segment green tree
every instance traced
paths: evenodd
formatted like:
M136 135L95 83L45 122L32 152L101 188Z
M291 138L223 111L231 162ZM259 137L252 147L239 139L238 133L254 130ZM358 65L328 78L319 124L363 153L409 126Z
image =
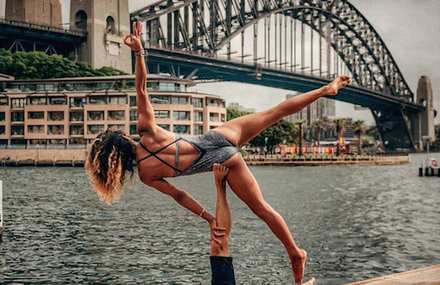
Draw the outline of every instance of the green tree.
M249 142L250 146L262 147L266 147L270 152L274 146L280 143L291 143L295 141L297 137L297 133L295 132L293 124L284 120L281 120L268 128L264 130ZM234 110L235 109L227 109L227 119L228 121L244 115L250 114L250 112ZM265 141L267 137L267 142Z
M98 69L94 69L85 63L72 61L59 55L50 55L40 52L18 52L12 53L4 49L0 49L0 73L11 75L18 79L40 79L49 78L72 77L110 76L111 75L121 75L127 74L111 67L103 67Z
M361 155L362 153L362 145L361 138L362 134L365 130L366 129L366 125L364 120L357 120L352 123L352 127L358 137L358 154Z
M333 123L337 136L337 141L338 139L337 146L337 155L339 156L341 152L341 147L340 143L344 130L345 132L346 119L340 118L342 119L333 119Z

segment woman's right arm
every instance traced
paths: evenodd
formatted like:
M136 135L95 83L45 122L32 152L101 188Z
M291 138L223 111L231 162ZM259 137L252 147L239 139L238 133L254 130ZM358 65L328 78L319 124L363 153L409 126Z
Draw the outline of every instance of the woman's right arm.
M139 117L137 126L138 132L142 131L146 131L152 133L156 129L154 111L152 106L149 100L147 91L146 86L146 81L147 75L144 57L145 56L136 54L135 69L135 84L137 95L136 99ZM140 35L142 30L142 25L139 21L137 27L135 21L133 24L133 34L124 37L124 43L131 48L134 52L138 52L143 51ZM129 43L128 39L132 39Z

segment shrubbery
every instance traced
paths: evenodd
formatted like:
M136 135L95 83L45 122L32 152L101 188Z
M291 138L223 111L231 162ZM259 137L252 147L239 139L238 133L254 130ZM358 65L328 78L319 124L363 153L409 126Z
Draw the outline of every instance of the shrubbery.
M1 73L13 76L17 79L40 79L49 78L72 77L84 77L103 76L122 75L127 73L125 73L112 67L103 67L98 69L94 69L89 65L85 63L72 61L59 55L48 55L42 52L18 52L12 53L4 49L0 49L0 73Z

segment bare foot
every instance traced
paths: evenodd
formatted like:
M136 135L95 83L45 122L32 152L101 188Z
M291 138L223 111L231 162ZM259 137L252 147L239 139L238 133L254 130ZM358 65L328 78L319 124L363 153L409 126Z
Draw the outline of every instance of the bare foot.
M328 90L326 90L326 94L329 95L335 95L337 94L339 89L345 87L346 85L350 83L351 79L348 75L341 75L339 76L326 86Z
M301 250L301 252L300 256L292 256L291 259L293 273L296 284L301 284L302 281L304 277L304 272L305 264L307 257L307 252L303 250Z

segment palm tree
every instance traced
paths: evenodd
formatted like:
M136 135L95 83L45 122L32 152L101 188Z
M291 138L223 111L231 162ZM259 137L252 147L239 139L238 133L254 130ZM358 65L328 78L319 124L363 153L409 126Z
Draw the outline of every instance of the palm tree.
M303 138L303 131L304 121L302 120L300 120L295 123L298 124L299 134L299 150L298 152L299 156L302 156L303 152L302 154Z
M333 122L337 135L338 142L337 145L337 155L339 156L341 151L341 147L340 143L341 141L342 135L345 130L346 119L340 118L342 119L334 119Z
M365 121L363 120L358 120L352 123L352 125L353 130L354 130L358 137L358 154L361 155L362 151L361 136L364 131L365 131L366 127Z
M317 130L317 134L318 148L320 145L320 136L321 130L323 127L325 122L322 120L316 120L313 124L314 128L315 126Z

